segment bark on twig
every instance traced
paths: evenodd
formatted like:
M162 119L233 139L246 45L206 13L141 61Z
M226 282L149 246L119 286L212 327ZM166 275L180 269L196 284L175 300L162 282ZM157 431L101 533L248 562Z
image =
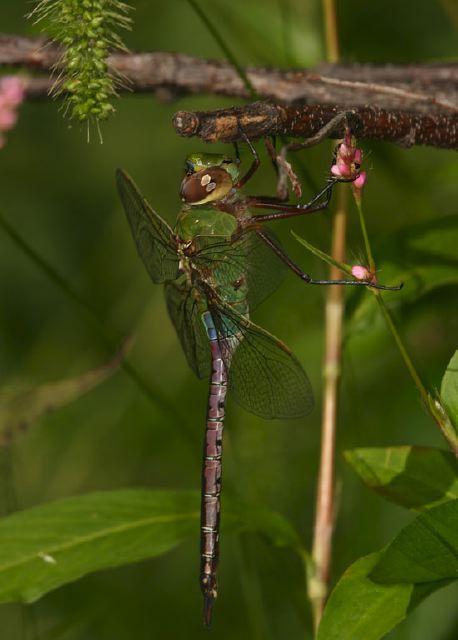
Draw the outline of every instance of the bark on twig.
M270 135L282 135L305 138L314 135L339 113L349 109L343 105L336 106L326 105L284 105L261 102L256 102L244 107L238 107L206 112L194 112L178 111L174 117L174 125L178 134L185 136L197 136L208 142L222 141L231 142L243 139L243 132L252 140ZM402 146L425 145L453 149L458 149L458 114L426 114L397 110L390 111L373 106L352 108L349 122L352 132L360 139L378 139L393 142ZM344 133L343 128L338 128L329 136L333 138L342 138Z
M288 102L303 100L316 103L337 104L349 106L372 104L391 109L409 109L431 113L449 109L458 111L458 64L396 65L350 65L325 63L313 69L283 70L259 67L247 67L246 72L259 97ZM109 57L109 64L113 70L129 79L131 91L151 91L168 89L172 94L191 93L207 93L244 98L250 97L244 85L233 66L225 62L197 58L180 53L152 52L148 53L118 53ZM0 66L19 67L47 73L59 60L60 49L41 38L28 38L0 33ZM38 97L45 95L52 81L48 78L35 78L30 85L29 96Z
M231 141L239 139L238 122L247 130L247 135L254 138L276 133L300 137L312 135L339 111L351 109L355 111L358 126L357 135L364 138L378 138L406 145L423 144L447 148L457 148L458 128L458 64L406 65L350 65L325 63L313 69L278 70L273 68L247 67L246 72L249 80L260 97L285 104L271 104L259 102L244 108L216 111L209 114L180 112L175 119L176 130L183 135L198 135L208 141ZM180 53L152 52L148 53L116 53L109 57L109 64L113 72L126 79L125 88L135 92L155 92L163 98L171 99L186 93L212 94L248 98L247 89L234 68L228 63L197 58ZM43 38L28 38L5 34L0 36L0 67L14 67L34 71L28 83L27 94L28 98L45 98L53 82L49 72L59 61L60 49Z

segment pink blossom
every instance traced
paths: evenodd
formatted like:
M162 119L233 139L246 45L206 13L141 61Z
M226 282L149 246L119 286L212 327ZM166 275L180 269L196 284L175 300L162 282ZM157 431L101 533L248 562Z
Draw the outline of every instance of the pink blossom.
M368 282L376 285L377 280L375 272L370 270L368 267L361 265L354 265L351 269L351 274L358 280Z
M370 273L368 269L364 266L360 265L356 265L352 266L351 271L352 275L358 280L362 280L367 281L370 277Z
M0 79L0 94L2 98L9 106L14 107L18 106L24 101L25 87L25 82L23 78L18 76L5 76Z
M360 167L363 155L361 149L356 146L356 139L347 131L343 141L336 147L336 153L335 162L331 168L331 174L338 178L355 178L352 184L355 191L359 193L366 182L367 176L366 172L360 172Z
M17 110L19 106L24 100L26 83L24 78L17 76L4 76L0 78L0 148L4 146L5 142L2 132L10 130L16 124L17 118Z
M17 120L17 116L16 112L11 109L5 108L0 108L0 130L6 131L12 128L15 124Z
M355 189L360 190L362 189L365 183L367 178L367 174L366 171L362 171L359 175L353 182L352 184Z

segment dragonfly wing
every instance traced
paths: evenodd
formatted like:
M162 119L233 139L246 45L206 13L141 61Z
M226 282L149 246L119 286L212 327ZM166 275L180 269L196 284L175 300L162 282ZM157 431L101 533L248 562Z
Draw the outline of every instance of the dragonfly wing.
M209 268L214 272L214 276L220 287L230 287L231 283L236 282L241 276L245 276L247 287L247 298L250 309L253 309L276 290L283 280L287 267L264 241L252 230L248 230L234 241L222 241L214 242L201 250L193 259L194 263L202 268ZM262 230L278 244L278 240L270 231Z
M228 372L229 390L236 401L247 410L265 418L296 418L309 414L313 407L313 392L307 376L298 360L280 340L231 309L229 305L218 304L209 306L215 324L222 353Z
M155 212L144 198L129 175L122 170L118 169L116 175L118 191L126 213L137 248L139 254L145 265L150 276L155 283L162 283L168 280L173 280L177 278L179 269L179 264L173 232L170 226Z
M287 267L265 242L253 231L243 234L248 236L246 240L248 255L247 279L248 287L248 301L250 309L257 307L261 302L272 294L282 283L287 271ZM276 244L280 245L280 242L273 232L263 227L263 232L271 238ZM244 242L243 235L238 242Z
M211 368L211 355L207 335L201 318L202 311L190 289L175 283L168 283L164 286L167 306L170 317L175 328L187 360L190 367L199 378L209 377Z

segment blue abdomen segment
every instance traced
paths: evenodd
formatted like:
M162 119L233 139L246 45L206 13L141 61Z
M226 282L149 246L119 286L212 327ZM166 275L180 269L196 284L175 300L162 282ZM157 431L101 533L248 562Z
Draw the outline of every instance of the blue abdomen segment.
M212 315L210 311L207 311L202 314L202 321L205 327L208 338L210 342L220 339L237 337L240 338L240 329L232 320L229 316L225 315L224 318L224 326L220 328L220 335L218 335ZM235 311L247 318L248 318L248 308L245 300L234 304L230 305ZM229 341L230 344L233 341Z
M205 327L208 339L211 341L217 340L217 333L216 328L214 324L213 318L210 312L207 311L202 314L202 321Z

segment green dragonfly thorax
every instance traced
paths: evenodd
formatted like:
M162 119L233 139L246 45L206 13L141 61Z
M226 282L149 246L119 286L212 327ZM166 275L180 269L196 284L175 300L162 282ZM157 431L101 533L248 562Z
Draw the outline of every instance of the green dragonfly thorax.
M210 237L219 238L230 241L232 236L238 227L238 220L232 215L213 208L194 207L184 206L178 215L175 227L175 232L179 239L185 243L192 241L200 237Z

